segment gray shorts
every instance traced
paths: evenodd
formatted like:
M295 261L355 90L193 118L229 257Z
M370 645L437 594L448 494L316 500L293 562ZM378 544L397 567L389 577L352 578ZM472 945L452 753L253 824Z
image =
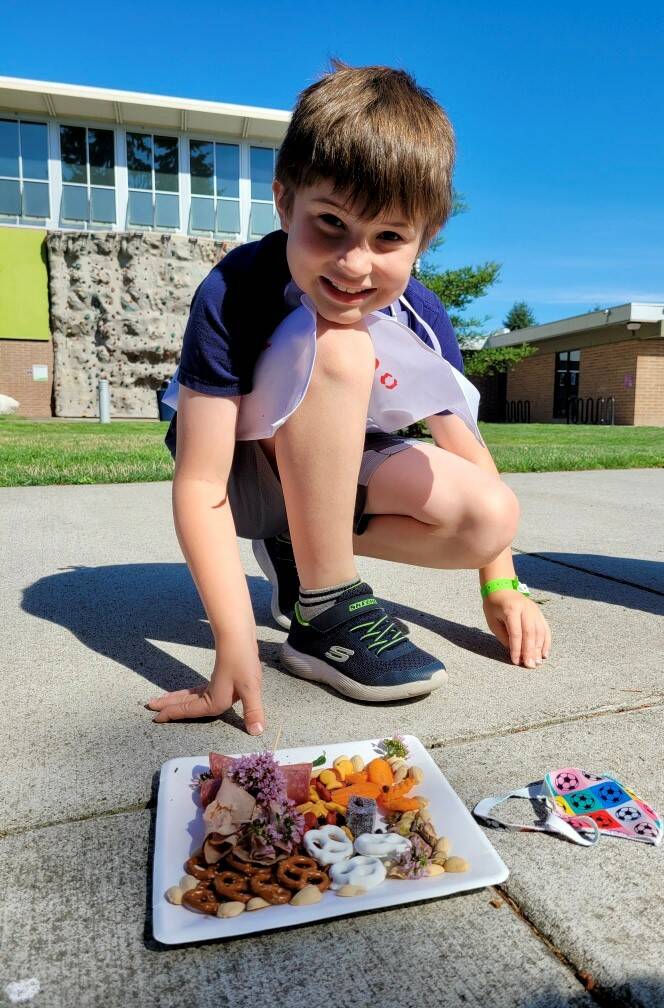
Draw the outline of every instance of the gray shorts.
M285 531L288 525L284 498L281 485L258 441L237 441L228 486L228 494L238 537L253 539L264 539ZM359 535L366 529L370 516L365 514L367 488L370 478L386 458L419 443L416 439L401 437L395 434L368 433L365 438L365 446L358 481L353 528L355 533Z

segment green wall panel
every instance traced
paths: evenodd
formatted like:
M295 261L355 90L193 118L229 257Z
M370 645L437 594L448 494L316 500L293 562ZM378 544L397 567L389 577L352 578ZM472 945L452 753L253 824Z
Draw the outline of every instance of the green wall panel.
M47 266L46 261L45 230L0 227L0 339L50 340Z

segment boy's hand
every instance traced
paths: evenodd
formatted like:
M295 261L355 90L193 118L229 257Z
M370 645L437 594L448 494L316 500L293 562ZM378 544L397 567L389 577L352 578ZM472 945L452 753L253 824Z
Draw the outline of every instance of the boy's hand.
M258 655L235 663L217 657L211 681L208 685L165 693L160 697L151 699L147 705L148 709L159 712L153 720L158 723L187 719L220 716L240 699L242 703L245 726L251 735L261 735L264 729L265 719L261 696L262 668Z
M517 665L522 663L529 668L534 668L550 655L551 643L551 631L537 604L523 594L513 590L508 589L491 593L483 601L483 607L488 626L501 643L508 649L512 663Z

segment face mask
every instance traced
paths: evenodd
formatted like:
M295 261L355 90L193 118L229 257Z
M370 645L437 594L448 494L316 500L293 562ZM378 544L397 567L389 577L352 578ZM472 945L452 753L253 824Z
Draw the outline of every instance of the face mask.
M599 776L577 768L565 768L545 774L544 779L502 795L484 799L475 806L473 813L485 825L505 830L545 832L556 833L575 843L585 846L595 846L602 834L658 845L661 841L663 833L661 817L629 788L608 776ZM508 823L492 815L492 810L511 798L528 798L539 815L538 821L528 825Z

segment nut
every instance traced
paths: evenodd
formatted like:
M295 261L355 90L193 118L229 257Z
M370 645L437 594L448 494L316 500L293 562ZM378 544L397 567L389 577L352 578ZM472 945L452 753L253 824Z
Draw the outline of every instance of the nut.
M343 897L353 897L363 895L366 893L366 889L361 886L351 884L347 884L340 887L337 891L337 895Z
M444 866L434 861L427 866L426 873L429 876L437 876L445 873L445 870Z
M392 756L387 759L388 763L394 772L401 766L407 766L406 760L401 757L396 756Z
M254 911L266 908L272 905L260 897L252 897L245 905L245 909L248 911Z
M307 885L295 893L290 901L291 905L298 906L306 906L315 904L320 902L322 898L322 894L316 885Z
M424 775L422 769L419 767L414 765L409 768L408 773L408 777L413 781L415 785L419 785L422 783Z
M197 879L192 876L186 873L180 880L179 887L183 892L188 891L194 888L199 884Z
M351 757L351 762L355 773L360 773L364 769L365 765L364 759L359 755L355 755Z
M171 886L166 892L166 899L171 903L175 905L182 905L183 890L178 886Z
M446 862L448 858L447 854L442 852L438 853L434 853L434 854L431 860L433 864L439 865L444 867Z
M414 800L418 802L418 805L420 810L424 809L428 807L430 803L429 799L423 796L415 795Z
M447 858L444 864L445 871L450 872L465 872L469 870L470 866L468 861L461 857L453 856Z
M403 764L394 769L394 783L397 784L404 780L408 775L408 770L405 764Z
M447 858L450 854L451 850L451 841L446 836L442 836L437 839L434 849L434 854L444 854Z
M226 918L235 917L245 911L245 904L238 901L230 901L232 902L222 903L217 912L217 917Z

